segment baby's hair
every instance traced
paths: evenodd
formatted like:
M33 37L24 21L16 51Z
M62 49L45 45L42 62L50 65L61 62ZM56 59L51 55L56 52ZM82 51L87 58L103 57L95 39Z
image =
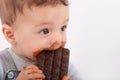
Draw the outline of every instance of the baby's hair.
M31 8L33 6L48 6L46 5L54 6L60 4L67 6L68 6L68 0L0 0L0 15L2 24L6 24L10 25L14 23L17 13L17 12L22 13L23 13L23 9L26 4L28 8Z

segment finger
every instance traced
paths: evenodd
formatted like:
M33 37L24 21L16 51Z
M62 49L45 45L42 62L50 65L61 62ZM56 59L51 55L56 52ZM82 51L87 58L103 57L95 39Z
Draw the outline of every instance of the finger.
M35 65L31 65L25 68L26 69L40 69Z
M32 69L25 70L25 69L21 71L16 80L32 80L30 79L34 80L38 79L41 80L39 79L43 80L44 78L45 77L43 73L42 74L40 70Z
M62 80L73 80L68 76L64 76Z
M44 73L40 70L36 69L24 69L24 72L27 74L35 73L42 74Z
M33 73L28 75L28 79L36 79L34 80L38 79L38 80L46 78L45 77L45 75L43 74Z

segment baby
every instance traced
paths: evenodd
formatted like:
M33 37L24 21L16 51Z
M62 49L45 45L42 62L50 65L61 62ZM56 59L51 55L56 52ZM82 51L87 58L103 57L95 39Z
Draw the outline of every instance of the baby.
M34 64L36 60L35 55L34 53L39 50L40 52L44 50L55 50L61 47L65 48L64 47L66 43L66 29L68 24L69 18L69 12L68 1L66 0L0 0L0 15L2 23L2 30L4 35L7 40L11 45L11 47L4 50L0 52L0 80L4 80L7 72L10 70L19 70L21 71L15 80L41 80L45 79L45 76L43 72L36 66ZM76 72L73 67L69 67L69 71L67 76L66 74L63 78L63 80L71 80L71 79L75 80L79 80L79 79Z

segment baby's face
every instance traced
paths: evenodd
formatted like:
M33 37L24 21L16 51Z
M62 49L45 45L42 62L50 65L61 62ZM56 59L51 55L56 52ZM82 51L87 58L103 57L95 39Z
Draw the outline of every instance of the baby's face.
M69 15L69 11L68 6L60 5L56 5L58 6L54 6L38 7L34 7L30 9L25 8L24 10L24 14L18 15L14 24L14 25L16 28L14 30L14 35L17 43L14 49L17 54L24 58L35 59L34 55L35 56L37 54L36 51L49 50L54 50L60 47L64 47L64 46L66 42L66 28L68 23Z

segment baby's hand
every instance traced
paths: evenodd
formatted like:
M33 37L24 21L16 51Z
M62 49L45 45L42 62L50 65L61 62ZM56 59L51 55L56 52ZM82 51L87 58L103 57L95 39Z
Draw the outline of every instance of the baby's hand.
M40 71L38 67L34 65L31 65L22 70L16 79L17 80L42 80L46 77L45 76L41 70Z
M64 76L62 80L73 80L68 76Z

